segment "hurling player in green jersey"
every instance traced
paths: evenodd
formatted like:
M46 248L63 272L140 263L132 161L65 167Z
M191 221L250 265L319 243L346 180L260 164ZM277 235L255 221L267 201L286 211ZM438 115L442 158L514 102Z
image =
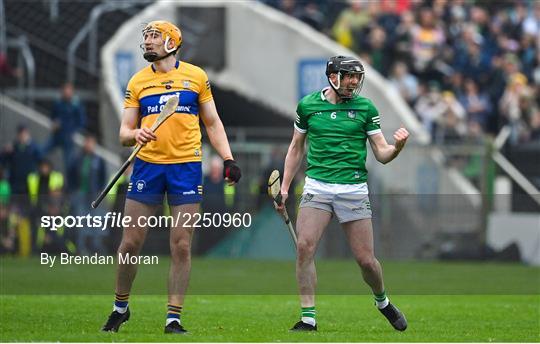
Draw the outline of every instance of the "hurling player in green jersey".
M307 136L308 143L306 179L297 219L297 233L298 237L296 271L302 311L300 319L291 330L306 331L317 331L315 303L316 271L314 261L315 252L319 241L333 214L337 217L348 239L352 251L365 281L372 289L376 306L396 330L403 331L408 327L405 317L389 300L385 293L381 265L374 256L371 208L368 195L366 161L368 139L376 160L385 164L396 158L404 146L409 135L405 128L398 129L394 134L395 145L388 144L380 129L380 116L372 101L359 95L364 79L364 67L358 59L353 57L335 56L327 61L326 73L330 86L306 96L298 103L294 134L285 160L284 173L281 189L283 202L276 210L283 212L290 185L301 164L305 151L305 141Z

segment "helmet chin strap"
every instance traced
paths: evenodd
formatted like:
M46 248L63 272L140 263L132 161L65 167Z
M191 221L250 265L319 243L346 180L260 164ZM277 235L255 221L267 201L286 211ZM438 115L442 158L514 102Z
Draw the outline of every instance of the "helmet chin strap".
M352 98L352 94L351 96L345 96L339 91L341 84L341 72L338 72L337 75L337 84L336 86L328 76L328 81L333 90L335 91L339 98L340 98L343 100L349 100Z
M157 56L159 55L155 52L147 52L143 54L144 59L148 61L149 62L155 62L163 59L173 54L173 52L166 54L162 56Z
M167 49L167 46L169 41L169 37L167 37L164 43L164 49L168 53L162 56L158 56L157 52L152 51L150 52L145 52L143 55L144 59L148 61L149 62L155 62L163 59L173 54L176 50L174 47L171 50Z

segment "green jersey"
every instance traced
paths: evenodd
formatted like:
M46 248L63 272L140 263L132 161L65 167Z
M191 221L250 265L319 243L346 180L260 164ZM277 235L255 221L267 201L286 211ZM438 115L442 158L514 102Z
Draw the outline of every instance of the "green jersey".
M346 102L334 104L327 101L323 90L306 96L298 103L295 129L302 133L307 133L308 144L307 165L306 175L314 179L329 183L346 184L362 183L367 181L367 170L365 165L367 154L366 141L369 135L380 133L380 115L370 99L358 96Z

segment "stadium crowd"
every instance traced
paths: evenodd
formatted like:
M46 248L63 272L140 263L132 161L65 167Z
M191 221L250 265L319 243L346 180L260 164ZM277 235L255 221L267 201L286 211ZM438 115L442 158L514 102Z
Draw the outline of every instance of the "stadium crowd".
M356 53L390 81L411 106L436 143L463 142L476 141L485 134L496 135L503 126L509 125L511 129L509 143L514 145L526 142L540 142L540 11L540 2L519 0L494 1L440 0L427 1L411 0L352 1L292 0L265 0L264 2L307 23Z

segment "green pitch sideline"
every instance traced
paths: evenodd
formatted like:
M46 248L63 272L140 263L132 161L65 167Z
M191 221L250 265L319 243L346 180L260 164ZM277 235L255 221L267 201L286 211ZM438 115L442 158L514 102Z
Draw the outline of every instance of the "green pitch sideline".
M298 104L293 137L285 160L283 181L281 187L282 203L276 207L279 212L284 212L289 187L303 160L306 136L309 143L305 184L297 218L297 247L296 276L300 294L301 318L290 330L299 331L317 331L315 299L315 291L317 279L314 258L319 241L332 216L336 216L347 237L354 256L361 270L364 281L371 287L376 306L396 330L403 331L408 327L405 316L391 303L386 295L381 266L374 255L372 215L368 192L366 162L368 139L377 161L385 164L396 158L405 145L410 133L404 128L399 128L394 134L395 145L389 145L381 131L379 113L372 101L359 95L365 76L364 67L358 59L353 57L335 56L327 60L326 73L330 86L306 96Z

